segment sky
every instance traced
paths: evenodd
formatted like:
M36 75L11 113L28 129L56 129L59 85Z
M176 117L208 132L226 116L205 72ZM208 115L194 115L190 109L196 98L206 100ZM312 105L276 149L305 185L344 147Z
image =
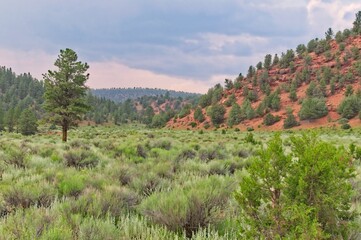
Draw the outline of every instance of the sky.
M295 49L299 43L307 44L310 39L317 37L323 38L326 30L330 27L335 31L351 28L357 12L361 10L361 0L200 0L20 0L0 0L1 11L0 16L0 66L11 67L17 74L29 72L41 81L42 74L55 69L53 65L61 49L70 48L77 52L79 61L88 62L90 77L86 85L93 88L132 87L159 88L204 93L217 83L223 83L225 78L234 79L241 73L245 74L249 66L263 60L266 54L280 54L288 49Z

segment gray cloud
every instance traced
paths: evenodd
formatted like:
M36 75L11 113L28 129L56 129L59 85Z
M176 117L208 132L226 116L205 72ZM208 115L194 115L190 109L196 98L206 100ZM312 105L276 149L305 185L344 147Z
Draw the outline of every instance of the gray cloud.
M121 1L113 0L102 1L98 0L87 1L79 0L29 0L25 1L15 0L2 0L2 4L5 8L0 15L0 21L4 23L0 29L0 49L31 51L37 49L56 55L60 48L70 47L77 51L87 61L97 62L114 60L130 67L172 76L189 77L205 81L214 75L235 74L246 71L248 66L262 60L264 55L268 53L274 54L295 47L300 43L305 43L312 37L321 37L329 25L336 28L345 26L353 21L355 10L358 6L358 0L334 0L330 1L312 0L308 1L280 0L249 1L243 0L171 0L125 0ZM341 9L342 14L334 16L335 9Z

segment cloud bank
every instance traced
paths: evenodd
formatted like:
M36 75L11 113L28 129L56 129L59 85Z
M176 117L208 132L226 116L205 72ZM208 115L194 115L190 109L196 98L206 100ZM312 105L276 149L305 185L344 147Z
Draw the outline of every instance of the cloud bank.
M267 54L280 53L316 37L322 38L327 28L332 27L334 31L351 28L355 13L361 9L360 0L312 0L308 1L278 0L249 1L243 0L202 0L192 1L188 0L120 1L113 0L103 1L97 0L84 2L80 0L64 1L30 0L26 1L14 0L3 0L4 9L0 15L0 20L3 24L0 30L0 65L11 67L17 72L30 72L38 78L51 67L60 49L71 48L78 53L80 60L88 62L91 68L91 78L88 84L92 87L131 87L135 86L158 87L197 92L204 92L216 82L223 82L225 77L234 78L241 72L245 73L250 65L254 65Z

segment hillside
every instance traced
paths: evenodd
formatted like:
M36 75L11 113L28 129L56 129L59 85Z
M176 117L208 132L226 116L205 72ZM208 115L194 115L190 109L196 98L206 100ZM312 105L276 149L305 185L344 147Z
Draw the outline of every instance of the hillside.
M168 98L186 98L191 97L200 96L200 94L194 93L189 93L187 92L170 90L154 88L113 88L109 89L92 89L91 91L93 95L111 100L115 102L123 102L129 99L137 99L145 96L154 97L163 95Z
M182 109L189 109L194 105L199 96L193 94L184 98L180 96L176 97L172 97L167 94L154 96L143 96L136 99L129 99L121 103L115 102L104 97L94 96L90 91L86 97L87 104L91 106L90 110L86 113L81 124L97 124L112 123L116 124L132 122L137 122L144 123L151 126L158 127L164 126L166 122L177 114L181 114ZM19 117L24 110L29 110L34 113L38 120L44 119L43 101L44 87L43 82L32 77L30 73L22 74L19 75L13 72L11 68L0 67L0 131L6 130L10 132L14 131L18 131Z
M345 128L352 126L361 125L361 56L360 52L361 46L361 38L360 34L348 29L337 32L335 36L330 28L326 34L326 39L313 39L307 45L301 44L297 46L296 50L288 50L280 56L267 54L264 61L258 63L256 67L250 66L246 77L241 74L234 80L226 79L224 87L218 84L201 97L197 108L191 110L187 116L169 121L167 125L170 128L187 128L232 127L242 129L255 129L276 130L290 128L309 128L325 126L337 126L341 125Z

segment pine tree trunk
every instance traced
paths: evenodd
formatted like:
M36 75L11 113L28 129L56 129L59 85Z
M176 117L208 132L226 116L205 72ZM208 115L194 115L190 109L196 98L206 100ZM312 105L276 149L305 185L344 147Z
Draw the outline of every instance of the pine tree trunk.
M62 127L62 140L63 142L67 142L67 132L68 128L67 124L64 124Z

